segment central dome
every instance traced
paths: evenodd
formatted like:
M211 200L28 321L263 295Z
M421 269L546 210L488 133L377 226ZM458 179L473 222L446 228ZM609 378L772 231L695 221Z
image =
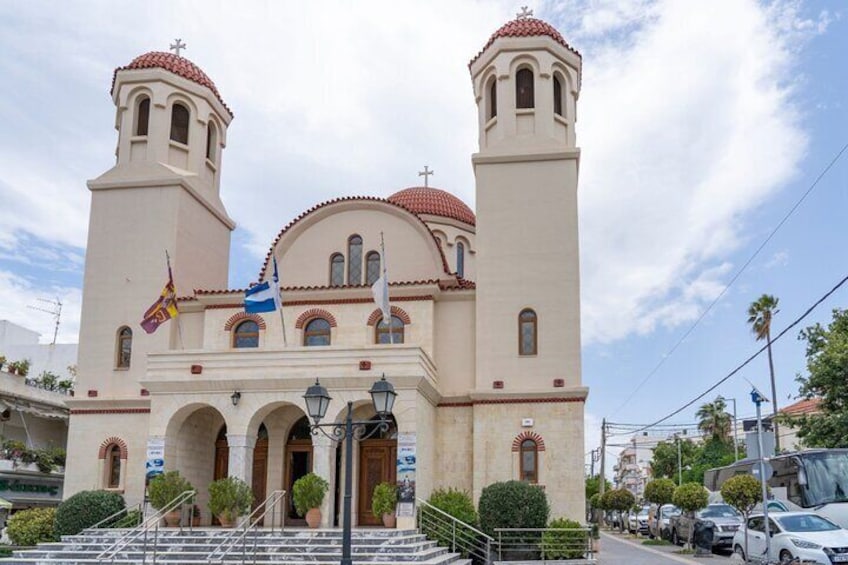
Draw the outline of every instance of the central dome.
M533 17L526 17L509 21L491 35L488 41L483 48L470 62L469 66L481 56L485 50L495 42L499 38L522 37L547 36L577 55L580 56L579 52L570 46L556 28L544 21Z
M443 190L427 187L411 187L400 191L388 197L388 201L401 206L418 215L422 214L440 216L454 219L472 225L476 225L476 219L473 211L461 200L455 196Z

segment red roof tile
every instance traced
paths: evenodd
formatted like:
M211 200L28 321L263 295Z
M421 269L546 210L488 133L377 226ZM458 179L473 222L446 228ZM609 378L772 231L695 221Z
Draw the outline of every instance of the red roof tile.
M403 207L416 214L428 214L446 217L458 220L471 225L476 225L476 218L473 211L461 200L455 196L445 191L439 189L426 187L412 187L400 191L388 197L387 200Z
M196 65L185 57L178 56L172 53L152 51L137 57L126 66L117 68L113 74L112 91L114 87L117 73L122 70L131 70L155 68L160 68L192 81L202 86L209 88L232 116L232 111L226 105L212 80Z
M481 50L469 63L469 67L481 56L486 49L494 43L496 39L504 37L520 37L547 36L577 55L582 57L578 51L570 46L553 26L542 20L535 18L522 18L509 21L494 33L489 39L485 46Z
M798 415L818 412L821 399L819 398L813 398L809 399L803 399L795 403L785 407L779 410L782 414Z

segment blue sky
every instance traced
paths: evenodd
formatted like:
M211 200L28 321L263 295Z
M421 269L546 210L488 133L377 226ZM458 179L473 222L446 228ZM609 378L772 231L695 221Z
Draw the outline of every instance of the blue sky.
M537 16L552 22L583 55L583 82L576 133L582 150L580 198L583 343L583 381L592 388L587 406L587 451L597 444L600 418L647 423L677 408L727 373L757 348L746 322L746 306L763 292L779 296L781 309L774 326L781 329L847 274L848 154L840 160L691 334L636 394L636 388L730 280L848 139L846 54L848 50L848 22L841 2L701 2L574 0L531 4ZM230 287L241 287L252 281L275 234L290 219L317 202L343 195L387 195L418 182L417 173L426 163L437 172L431 184L450 191L474 206L474 182L469 155L476 150L476 115L466 65L494 31L518 11L519 5L503 2L379 2L357 7L344 3L246 2L242 3L132 2L118 4L92 1L71 5L37 2L0 4L0 121L0 297L0 316L51 335L50 317L26 308L40 298L60 297L66 306L60 341L76 340L89 202L85 181L105 172L114 162L114 108L108 94L113 69L146 51L163 50L178 36L188 44L185 54L209 74L236 115L224 154L222 198L239 226L233 235ZM793 377L804 370L803 346L795 330L774 346L780 404L798 391ZM744 377L766 389L767 365L764 356L716 391L739 399L739 415L752 414ZM848 304L848 288L821 305L803 324L828 321L831 309ZM672 421L692 422L697 404Z

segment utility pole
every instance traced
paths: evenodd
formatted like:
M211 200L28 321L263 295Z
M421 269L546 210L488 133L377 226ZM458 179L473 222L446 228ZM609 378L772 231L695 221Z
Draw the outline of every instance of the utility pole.
M605 491L605 468L606 434L606 421L604 417L602 421L601 437L600 456L599 494L602 497ZM600 523L602 514L598 515L598 522Z

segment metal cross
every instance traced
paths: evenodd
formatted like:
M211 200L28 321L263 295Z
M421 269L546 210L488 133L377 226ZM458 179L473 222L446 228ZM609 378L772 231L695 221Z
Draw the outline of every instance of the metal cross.
M424 186L428 188L428 178L430 175L434 175L434 171L429 170L427 165L425 165L424 170L424 171L418 173L419 176L424 176L425 181Z
M533 17L533 10L529 9L529 7L525 5L521 7L521 12L516 14L516 19L524 19L528 18Z
M182 43L182 40L178 38L175 43L170 45L170 50L174 51L174 52L179 58L180 54L180 50L187 48L187 46L185 43Z

